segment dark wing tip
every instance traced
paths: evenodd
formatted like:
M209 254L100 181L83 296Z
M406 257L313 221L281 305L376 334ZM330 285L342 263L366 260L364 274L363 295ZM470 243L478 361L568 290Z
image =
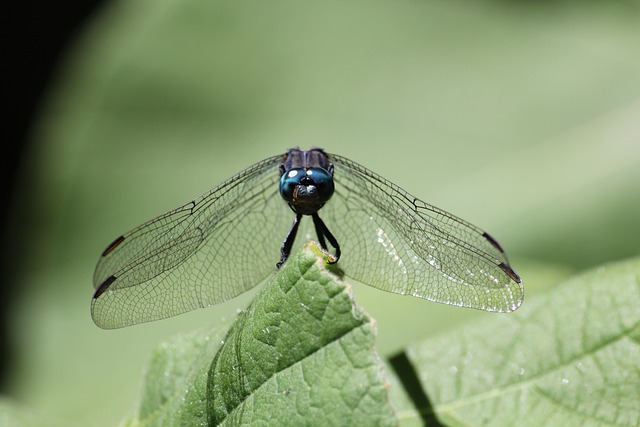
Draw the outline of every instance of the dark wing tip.
M504 251L500 244L490 235L488 233L484 232L483 235L484 238L501 253L504 253Z
M112 275L108 277L107 277L96 290L94 294L93 299L96 299L100 297L109 287L116 279L116 275Z
M520 276L516 273L514 269L504 263L500 263L499 266L509 277L517 283L522 283Z
M108 255L124 241L125 237L121 235L110 244L107 247L102 253L102 257L104 257Z

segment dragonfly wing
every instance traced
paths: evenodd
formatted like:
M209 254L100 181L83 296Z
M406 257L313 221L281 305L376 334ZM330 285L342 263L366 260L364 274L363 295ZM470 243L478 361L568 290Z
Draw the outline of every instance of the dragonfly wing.
M275 270L281 243L289 228L293 217L278 193L280 155L269 158L248 168L191 202L145 223L117 239L104 251L96 267L94 278L95 292L91 307L93 319L98 326L105 328L117 328L164 318L225 301L253 287Z
M410 295L438 302L490 311L506 312L516 310L523 301L523 289L520 278L510 266L506 256L497 242L484 231L465 221L418 199L364 167L341 156L329 155L335 169L335 194L320 213L341 246L343 255L339 263L345 274L359 281L390 292Z

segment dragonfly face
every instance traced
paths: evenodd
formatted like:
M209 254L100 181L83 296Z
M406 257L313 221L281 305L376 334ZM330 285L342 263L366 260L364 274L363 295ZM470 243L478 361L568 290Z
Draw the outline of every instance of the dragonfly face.
M504 250L490 234L466 221L423 201L364 167L344 157L315 148L307 150L295 148L256 163L188 203L147 222L115 239L100 256L93 278L95 291L91 305L93 321L102 328L117 328L164 318L225 301L257 285L288 259L301 226L303 237L315 235L323 250L333 247L334 259L346 276L385 291L422 298L441 303L498 312L511 312L522 304L524 293L520 277L510 265Z
M311 215L315 213L330 199L334 192L333 167L323 150L316 149L305 151L293 149L288 152L286 159L280 167L281 177L279 185L279 191L282 197L289 205L294 212L304 215Z

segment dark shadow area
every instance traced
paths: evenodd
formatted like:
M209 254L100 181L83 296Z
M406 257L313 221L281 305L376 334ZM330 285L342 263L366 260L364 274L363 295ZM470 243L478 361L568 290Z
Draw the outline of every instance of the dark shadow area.
M84 23L98 8L103 2L99 0L85 2L62 3L58 2L4 2L0 9L0 25L2 29L3 51L2 83L5 108L2 129L2 152L0 156L0 260L0 290L2 294L0 302L0 391L5 390L8 371L13 357L9 325L9 308L17 295L16 280L20 265L25 265L24 254L29 245L30 236L24 232L28 227L26 215L32 199L35 178L22 171L30 169L24 165L29 162L30 149L29 145L33 124L37 121L42 102L53 79L59 62L82 28Z
M402 384L407 394L420 414L424 426L444 426L439 421L434 413L433 406L420 382L416 371L404 351L388 359L391 365Z

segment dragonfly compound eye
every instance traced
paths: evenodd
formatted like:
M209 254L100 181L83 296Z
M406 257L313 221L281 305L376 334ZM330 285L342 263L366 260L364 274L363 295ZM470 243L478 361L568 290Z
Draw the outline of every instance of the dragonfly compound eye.
M334 185L333 176L325 170L321 168L309 168L306 172L306 178L302 179L300 183L311 182L314 186L317 192L318 197L323 203L328 201L334 193Z

